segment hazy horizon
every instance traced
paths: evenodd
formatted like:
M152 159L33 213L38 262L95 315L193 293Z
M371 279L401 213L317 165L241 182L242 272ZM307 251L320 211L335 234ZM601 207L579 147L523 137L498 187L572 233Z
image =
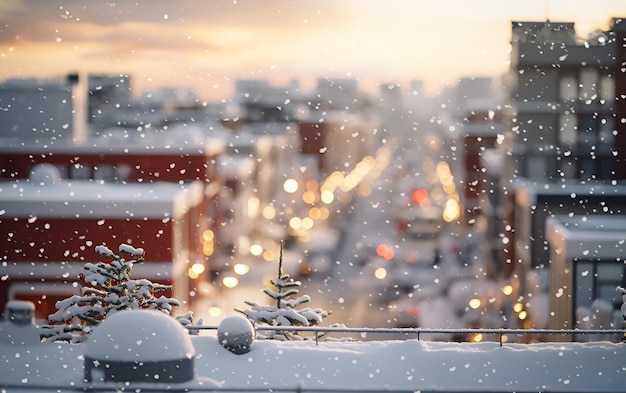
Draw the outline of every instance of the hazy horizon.
M445 2L397 0L387 2L350 0L292 1L217 0L208 2L182 0L178 2L144 1L116 3L69 0L9 0L0 5L0 60L3 71L0 78L54 77L71 72L132 75L134 93L166 87L192 87L202 99L216 99L230 97L236 79L267 79L278 86L296 78L304 88L310 88L319 77L358 79L361 87L371 90L380 83L398 83L405 86L412 80L423 80L427 93L433 93L448 85L454 85L460 77L500 77L509 67L510 26L512 21L547 20L576 23L577 34L582 37L594 30L607 29L611 18L626 16L626 0L598 0L591 11L588 2L581 0L536 0L521 2L491 0L478 2L451 0Z

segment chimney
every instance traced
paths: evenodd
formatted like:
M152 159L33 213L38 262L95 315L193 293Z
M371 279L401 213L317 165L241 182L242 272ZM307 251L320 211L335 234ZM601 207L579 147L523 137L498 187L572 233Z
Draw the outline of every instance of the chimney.
M75 73L68 74L67 79L68 83L71 87L73 104L72 108L73 118L72 141L77 144L84 142L87 137L88 96L87 95L88 88L87 83L87 75L77 72Z

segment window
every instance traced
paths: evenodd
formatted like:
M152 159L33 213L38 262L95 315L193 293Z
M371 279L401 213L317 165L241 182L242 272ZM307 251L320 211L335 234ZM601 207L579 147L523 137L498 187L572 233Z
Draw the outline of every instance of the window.
M542 156L535 156L527 161L527 172L529 178L543 178L547 176L548 166L547 158Z
M564 179L572 179L577 177L577 165L575 159L571 157L562 157L560 161L560 168L561 174Z
M590 306L595 299L602 299L607 301L615 306L620 305L622 301L621 296L615 289L617 285L624 286L626 274L626 266L622 261L610 260L597 260L593 261L585 260L577 260L575 263L575 272L574 283L575 287L574 302L574 311L577 307L584 306Z
M600 79L600 99L606 102L614 102L616 94L615 89L615 82L614 78L610 75L603 75Z
M80 164L74 164L71 168L71 178L77 180L83 180L90 179L91 175L91 167Z
M596 121L593 115L585 115L580 118L580 128L579 145L584 148L589 148L597 145L598 141L598 134L597 130Z
M598 96L598 71L597 69L585 67L581 69L580 74L580 85L579 98L582 100L596 99Z
M613 148L614 142L614 119L610 116L606 116L599 121L599 129L598 136L601 150L609 150Z
M100 165L94 167L94 180L97 180L110 181L114 180L115 174L115 170L112 165Z
M563 145L567 145L572 146L576 144L577 140L577 119L576 115L570 112L566 112L561 114L559 118L559 143Z
M559 87L559 96L560 100L564 101L568 101L577 99L578 95L577 90L578 92L578 85L577 81L575 77L570 75L565 75L561 77Z

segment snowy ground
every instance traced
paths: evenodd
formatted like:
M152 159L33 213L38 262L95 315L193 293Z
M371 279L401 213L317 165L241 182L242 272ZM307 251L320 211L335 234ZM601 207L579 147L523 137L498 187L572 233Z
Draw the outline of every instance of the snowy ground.
M294 389L415 390L433 389L471 391L539 391L614 392L626 390L626 345L606 342L582 343L505 344L501 347L496 343L446 343L411 340L405 341L349 342L325 341L317 345L312 341L297 342L255 341L250 352L242 355L236 355L221 347L215 337L202 335L191 338L196 351L195 372L199 380L210 378L220 383L223 388ZM83 355L87 344L44 344L18 346L0 343L0 385L2 392L21 391L68 391L85 386L83 379Z

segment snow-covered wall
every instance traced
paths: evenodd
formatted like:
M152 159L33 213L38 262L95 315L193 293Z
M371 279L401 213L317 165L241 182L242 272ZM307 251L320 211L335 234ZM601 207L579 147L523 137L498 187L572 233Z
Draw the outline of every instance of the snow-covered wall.
M197 379L215 379L224 388L256 388L266 391L272 388L333 389L369 390L382 389L420 390L431 389L473 391L575 391L579 392L624 391L626 384L626 345L608 342L576 343L506 344L501 347L496 343L447 343L410 340L404 341L354 342L325 341L317 345L312 341L289 342L267 341L254 341L250 352L240 355L233 354L218 343L216 336L192 336L195 353L195 373ZM83 386L83 358L86 344L41 344L29 346L15 346L0 344L0 385L8 392L35 386L58 386L62 387Z

